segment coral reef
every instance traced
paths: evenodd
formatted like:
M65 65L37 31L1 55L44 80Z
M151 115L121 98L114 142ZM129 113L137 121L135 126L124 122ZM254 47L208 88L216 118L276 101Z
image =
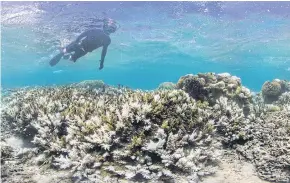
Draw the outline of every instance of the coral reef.
M179 178L179 173L183 173L190 180L214 173L215 163L218 159L221 144L212 138L213 130L213 121L209 119L207 105L198 103L182 90L158 91L148 93L137 91L111 95L106 93L98 94L99 90L89 91L84 88L63 87L59 88L45 88L12 94L21 100L11 97L5 98L5 105L2 118L4 123L13 133L30 140L40 152L36 155L49 159L47 163L55 169L70 169L74 172L72 176L74 180L103 180L110 177L129 180L174 180Z
M225 145L230 146L232 146L238 143L239 144L244 143L253 138L253 125L257 120L256 115L253 113L246 115L244 114L243 109L239 107L239 106L236 102L232 101L225 97L220 97L217 102L218 103L213 106L212 112L214 116L215 121L215 125L219 134L221 134L222 141Z
M161 83L158 87L158 90L171 90L176 89L176 85L174 83L170 82L165 82Z
M283 80L276 79L272 81L273 82L267 81L265 82L262 87L262 93L265 103L272 103L278 100L278 99L282 94L286 92L290 92L290 82Z
M5 141L1 142L1 164L2 164L4 163L6 159L11 158L12 158L12 156L13 148L5 143Z
M77 87L84 88L97 89L105 87L105 83L103 81L99 80L86 80L78 83L74 83L69 86L73 87Z
M7 182L16 182L20 180L24 182L35 182L43 176L41 172L50 175L55 175L47 182L130 182L147 181L156 182L160 181L169 182L187 182L198 183L206 176L214 174L219 167L219 163L225 151L237 152L245 157L254 165L260 177L266 180L272 181L289 182L290 136L290 95L287 88L289 82L281 81L281 93L276 100L271 103L264 103L264 93L253 96L249 89L243 86L240 79L227 73L218 74L210 73L201 73L196 75L187 75L180 78L177 84L167 82L160 85L158 89L154 91L131 90L126 88L117 88L106 85L100 81L88 81L61 86L18 89L10 92L2 98L1 162L5 167L2 178ZM15 136L20 138L26 143L20 147L15 147L8 144L8 139ZM33 172L37 172L38 177L32 176ZM20 170L15 172L17 165Z
M262 93L265 100L265 101L270 102L271 102L278 99L278 98L282 92L282 88L280 82L276 81L273 81L271 82L268 81L264 83L262 87Z
M255 127L255 131L253 136L253 140L249 141L245 144L237 148L238 152L240 152L256 166L258 174L263 179L275 182L284 182L286 183L290 181L290 116L290 110L283 110L281 111L271 112L266 114L262 120L256 122Z
M189 74L180 78L177 84L177 88L181 89L185 91L196 100L200 100L209 102L210 106L215 105L219 98L223 96L235 102L244 110L245 114L249 113L252 108L251 103L252 105L252 96L250 90L245 87L241 86L241 79L235 76L232 76L228 73L215 74L215 73L200 73L196 75Z

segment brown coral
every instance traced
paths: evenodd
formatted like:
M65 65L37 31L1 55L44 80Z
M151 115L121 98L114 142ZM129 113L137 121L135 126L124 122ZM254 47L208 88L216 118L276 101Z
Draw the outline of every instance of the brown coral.
M276 81L271 81L273 82L268 81L264 83L262 87L262 92L264 99L266 103L270 103L277 100L279 96L280 96L282 92L282 88L280 82Z

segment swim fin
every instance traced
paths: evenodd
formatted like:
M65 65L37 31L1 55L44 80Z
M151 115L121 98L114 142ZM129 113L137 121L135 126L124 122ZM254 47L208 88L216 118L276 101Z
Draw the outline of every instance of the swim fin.
M51 65L49 66L53 66L57 64L63 56L64 54L65 53L60 53L58 54L50 60L49 64Z

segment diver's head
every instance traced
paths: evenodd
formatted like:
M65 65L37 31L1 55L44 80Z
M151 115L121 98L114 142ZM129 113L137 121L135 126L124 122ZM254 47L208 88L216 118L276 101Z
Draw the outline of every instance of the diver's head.
M115 32L117 30L117 26L115 22L114 21L110 19L110 20L104 23L103 28L103 29L106 34L110 34Z

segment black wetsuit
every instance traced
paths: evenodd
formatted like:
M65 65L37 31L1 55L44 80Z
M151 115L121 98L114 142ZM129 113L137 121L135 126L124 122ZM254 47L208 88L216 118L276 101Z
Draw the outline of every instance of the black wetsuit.
M106 55L107 49L107 48L111 42L110 36L106 34L100 29L93 29L87 31L83 33L73 42L66 47L66 53L69 53L74 52L71 57L71 60L75 62L77 59L85 55L89 52L91 52L96 49L100 47L103 47L101 59L101 64L103 63Z

